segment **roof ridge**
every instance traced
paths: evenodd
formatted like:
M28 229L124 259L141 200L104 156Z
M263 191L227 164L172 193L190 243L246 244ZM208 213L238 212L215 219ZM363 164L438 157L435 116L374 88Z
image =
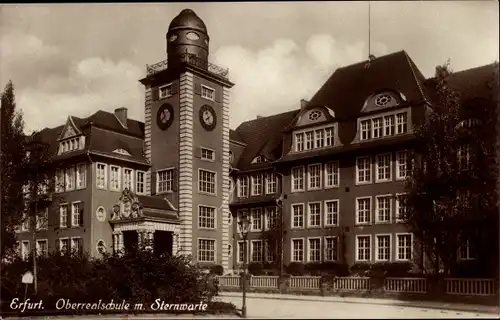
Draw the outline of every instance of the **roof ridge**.
M429 104L430 103L428 98L425 95L419 80L417 78L416 73L414 69L414 64L412 60L409 56L407 52L404 49L403 51L404 53L411 71L418 88L421 95L424 101ZM425 81L425 76L424 79Z

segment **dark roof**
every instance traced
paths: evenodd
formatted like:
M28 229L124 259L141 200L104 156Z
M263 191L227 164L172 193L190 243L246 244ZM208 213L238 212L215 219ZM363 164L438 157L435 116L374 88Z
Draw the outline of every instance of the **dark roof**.
M255 197L245 198L237 198L233 201L230 204L231 207L235 207L244 206L252 204L262 204L260 205L272 204L276 205L276 201L280 195L276 195L272 194L274 195L267 195Z
M175 207L174 209L163 197L159 196L158 196L137 195L138 198L140 202L143 206L144 208L155 209L166 210L175 211Z
M470 99L481 98L490 98L492 93L491 89L489 87L494 76L496 64L493 63L488 65L478 67L465 70L454 73L450 76L449 83L452 88L459 93L463 103Z
M281 154L282 134L284 129L296 116L300 110L291 111L266 117L262 117L242 123L236 130L243 142L247 145L240 157L238 163L237 168L243 170L251 169L252 167L251 161L258 155L264 155L268 160L273 161L279 158Z
M116 132L134 136L140 138L144 138L144 123L136 120L127 119L127 127L125 129L113 113L108 112L100 110L95 113L89 117L85 119L79 119L87 123L91 123L95 126L106 129ZM75 119L75 117L72 118Z
M229 136L230 140L242 143L244 144L244 143L239 134L237 131L233 130L230 129L229 134Z

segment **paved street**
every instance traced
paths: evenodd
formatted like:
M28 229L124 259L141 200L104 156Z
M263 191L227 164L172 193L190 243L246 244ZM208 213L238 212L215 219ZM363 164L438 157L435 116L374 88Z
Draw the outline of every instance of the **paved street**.
M247 300L247 316L250 318L351 318L419 318L498 318L498 314L479 312L470 312L454 311L442 309L401 306L354 302L317 301L297 300L291 300L275 299L267 297L258 298L250 296ZM241 308L242 298L233 294L217 297L222 301L234 303L237 308Z

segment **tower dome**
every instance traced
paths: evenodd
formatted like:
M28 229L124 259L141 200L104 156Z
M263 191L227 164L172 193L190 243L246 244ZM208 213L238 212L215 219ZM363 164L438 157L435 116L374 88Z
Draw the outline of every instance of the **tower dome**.
M184 61L189 57L195 56L202 61L208 61L209 49L209 38L206 26L202 19L197 16L195 12L190 9L184 9L170 23L167 35L167 53L170 66Z

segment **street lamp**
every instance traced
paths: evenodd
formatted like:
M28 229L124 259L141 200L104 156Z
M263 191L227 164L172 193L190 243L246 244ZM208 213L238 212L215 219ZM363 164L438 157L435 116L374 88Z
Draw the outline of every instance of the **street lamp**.
M246 300L247 266L247 237L250 227L250 222L247 215L245 214L240 217L240 219L238 222L239 230L243 238L243 246L244 246L243 250L244 254L243 261L243 292L242 313L242 317L246 318Z

